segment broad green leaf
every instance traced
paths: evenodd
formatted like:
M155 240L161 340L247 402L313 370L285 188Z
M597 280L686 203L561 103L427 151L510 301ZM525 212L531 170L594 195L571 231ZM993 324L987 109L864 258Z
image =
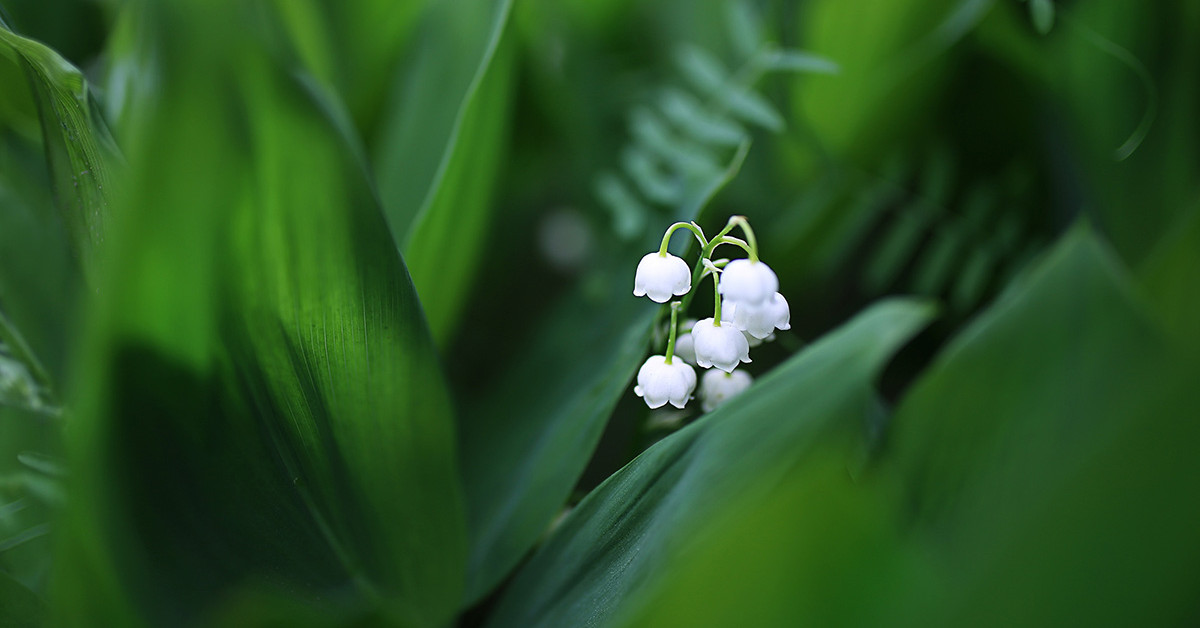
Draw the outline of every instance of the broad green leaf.
M891 448L880 474L888 482L893 474L905 487L903 518L910 537L940 568L945 596L913 614L923 625L1159 625L1184 623L1195 614L1194 584L1200 576L1200 500L1200 466L1195 463L1195 444L1200 441L1199 406L1194 393L1197 362L1180 354L1135 296L1124 269L1087 228L1077 228L1032 272L1018 279L1016 284L944 350L895 411Z
M468 565L467 600L472 602L490 591L519 561L557 515L584 468L618 400L625 394L646 350L654 307L623 292L599 299L577 292L549 312L531 345L504 370L504 374L462 411L464 424L461 440L463 478L467 494L471 551Z
M390 80L418 35L421 16L435 0L358 0L351 2L336 0L310 0L315 6L293 0L277 0L276 5L281 12L296 14L290 22L297 42L313 60L326 59L335 78L333 84L344 97L347 108L359 127L368 138L374 138L382 117L387 114Z
M46 621L48 614L45 604L34 593L0 570L0 626L7 628L38 628L47 625Z
M341 620L370 615L405 626L443 626L455 614L462 594L465 535L449 399L418 301L358 157L326 110L335 101L273 56L247 6L184 0L143 5L152 22L150 45L161 71L155 105L129 132L131 181L105 262L102 289L89 323L71 427L71 499L63 530L55 609L64 624L202 625L268 621L229 613L236 599L279 599L283 615L318 604Z
M524 567L504 593L489 626L606 625L616 618L634 593L673 577L666 568L695 542L704 525L738 498L766 494L812 452L836 452L846 467L862 449L867 418L875 405L871 382L894 351L929 321L932 308L915 302L895 300L876 305L765 376L734 403L727 404L651 447L586 497Z
M927 600L939 584L926 560L901 540L885 495L847 475L845 461L835 452L820 450L808 453L777 486L761 495L734 496L710 522L705 522L686 552L679 553L663 570L671 576L657 579L633 594L616 624L626 626L902 626L900 610Z
M39 109L43 146L50 168L61 219L66 227L76 254L84 263L87 272L96 249L105 239L105 224L113 182L111 171L117 151L99 114L82 73L50 48L14 33L0 19L0 55L21 67L29 76L28 86Z
M456 6L450 11L456 16L473 14L474 21L490 17L490 29L486 33L486 47L461 100L453 126L443 145L419 147L430 152L418 153L403 143L389 144L376 170L382 183L398 177L407 185L427 185L418 209L387 203L397 195L387 192L395 186L384 183L385 204L397 235L402 235L402 249L437 344L445 347L460 317L483 253L494 207L493 188L501 170L511 98L516 43L511 36L505 37L512 0L485 1L476 15L475 9ZM423 161L433 161L440 156L440 162L430 181L414 181L402 173ZM430 69L442 81L442 68ZM452 40L441 44L459 45ZM445 108L445 99L437 106Z

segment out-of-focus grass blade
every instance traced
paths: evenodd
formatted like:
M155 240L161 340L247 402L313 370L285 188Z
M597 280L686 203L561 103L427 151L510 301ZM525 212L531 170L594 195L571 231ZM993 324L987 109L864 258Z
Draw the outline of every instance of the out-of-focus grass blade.
M22 408L32 411L54 414L57 410L50 400L50 385L48 375L20 333L0 308L0 403Z
M524 567L506 591L489 626L604 625L624 610L636 592L674 577L668 567L694 543L705 524L738 498L769 493L796 464L815 452L837 453L845 466L863 446L867 417L873 406L872 380L895 350L930 320L933 309L918 302L893 300L871 308L762 378L744 395L651 447L585 498Z
M334 98L319 99L312 82L295 77L257 29L263 15L237 2L182 0L142 5L152 23L148 45L161 70L154 108L129 131L130 177L125 216L113 233L99 298L89 322L71 431L71 498L63 529L54 608L65 625L203 625L272 619L240 617L228 607L236 599L280 599L277 621L316 604L343 620L370 614L403 626L443 626L455 615L462 593L465 533L449 400L421 309L361 163L325 110Z
M27 588L0 570L0 626L7 628L39 628L46 625L48 616L46 605L39 597Z
M1033 271L1025 275L947 348L897 408L884 480L893 473L905 485L902 516L914 541L943 571L945 597L913 613L923 625L1160 625L1184 622L1195 614L1195 584L1200 576L1200 468L1194 456L1200 437L1200 406L1195 395L1196 362L1181 355L1148 315L1117 261L1086 228L1077 228Z
M443 347L453 333L482 255L493 208L492 191L502 163L511 97L515 42L506 33L512 0L480 0L478 7L462 7L450 2L442 9L455 17L449 21L490 19L483 34L486 45L462 97L437 102L436 107L445 109L445 102L457 102L457 114L447 138L441 144L413 146L403 141L388 142L376 169L394 232L401 237L403 255L412 275L436 342ZM441 158L430 180L418 180L405 173L422 162ZM414 189L398 189L392 181L398 179L398 185L420 186L423 194L418 207L409 205ZM462 54L457 37L438 44L454 46L453 56ZM431 76L439 82L444 80L442 68L430 68ZM403 116L413 115L405 109Z
M116 155L116 149L99 114L82 73L51 49L35 41L19 36L0 20L0 54L24 68L29 76L29 87L40 112L43 145L52 175L61 217L68 230L75 252L84 262L85 273L90 269L94 250L105 238L105 225L113 179L109 171Z

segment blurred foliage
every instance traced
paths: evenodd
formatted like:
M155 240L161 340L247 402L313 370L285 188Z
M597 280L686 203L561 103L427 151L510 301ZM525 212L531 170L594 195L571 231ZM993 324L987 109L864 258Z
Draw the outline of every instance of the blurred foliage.
M1195 624L1200 506L1194 383L1200 375L1200 3L1025 0L416 0L412 1L0 0L0 625L1023 625ZM711 233L731 214L747 214L791 304L793 329L755 352L756 385L741 399L673 431L695 413L650 413L628 388L644 354L661 343L661 311L629 294L635 264L673 220L696 220Z

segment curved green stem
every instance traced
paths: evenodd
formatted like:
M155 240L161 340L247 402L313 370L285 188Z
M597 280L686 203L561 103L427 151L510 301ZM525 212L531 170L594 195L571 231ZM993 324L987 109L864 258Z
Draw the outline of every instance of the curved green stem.
M749 247L747 251L750 259L753 263L758 261L758 253L756 237L746 218L740 215L736 215L729 219L729 225L736 225L741 228L746 237Z
M671 303L671 319L669 329L668 343L665 353L665 364L672 364L677 333L677 317L681 302L676 301Z
M714 295L714 306L713 325L717 327L721 327L721 320L722 310L721 312L722 301L719 289L718 275L715 272L711 273L713 277Z
M662 239L659 251L659 255L664 256L667 254L667 250L670 238L677 229L686 228L694 234L700 243L701 247L706 247L708 244L705 239L702 231L696 223L680 222L676 222L667 229Z

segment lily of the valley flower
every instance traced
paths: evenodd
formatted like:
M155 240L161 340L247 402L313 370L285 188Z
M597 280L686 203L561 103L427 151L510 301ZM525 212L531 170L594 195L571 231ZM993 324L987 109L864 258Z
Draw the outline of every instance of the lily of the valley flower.
M716 370L710 370L705 372L701 379L699 393L703 411L708 412L748 389L753 381L752 376L742 370L735 370L728 373Z
M736 327L736 317L737 303L725 302L722 306L722 321L728 322L732 324ZM775 337L773 333L763 338L758 338L751 335L743 329L741 330L747 341L750 348L754 348L761 345L765 342L773 341Z
M674 356L680 358L690 364L696 365L696 358L694 346L694 340L691 332L696 322L696 319L685 319L680 325L679 329L683 332L678 335L674 349Z
M659 408L669 402L676 408L684 408L696 386L697 380L694 368L681 360L673 360L668 364L664 355L654 355L647 359L638 372L637 383L633 391L645 401L651 409Z
M745 336L732 323L725 321L714 325L714 318L707 318L696 323L692 329L692 334L697 365L704 368L715 367L726 372L731 372L741 362L752 362L748 355L749 346Z
M790 309L786 300L779 292L775 292L772 297L757 305L742 303L736 305L732 318L734 325L756 339L762 340L768 338L776 329L783 330L790 330Z
M718 291L727 301L738 304L758 305L768 300L778 289L778 279L773 270L763 262L744 259L739 259L731 262L723 269L718 286Z
M659 303L665 303L673 296L687 294L691 287L691 270L684 260L668 253L651 252L642 258L637 267L635 276L634 297L647 296L652 300Z

